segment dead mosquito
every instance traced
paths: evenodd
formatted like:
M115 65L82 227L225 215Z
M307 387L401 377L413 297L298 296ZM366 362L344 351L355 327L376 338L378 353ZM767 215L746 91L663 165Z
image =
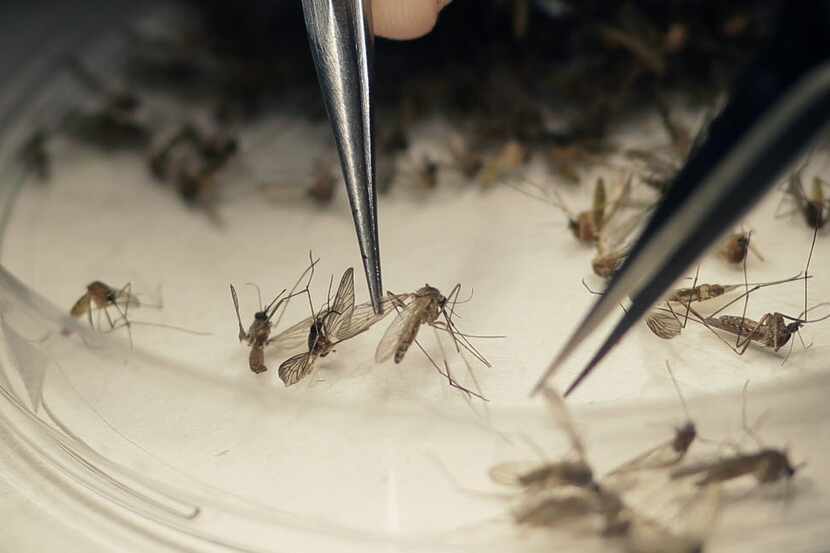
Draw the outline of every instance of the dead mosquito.
M676 479L696 476L695 486L701 487L736 479L748 475L753 475L759 484L769 484L792 478L805 463L793 465L786 450L765 447L756 431L747 425L746 414L746 395L749 384L748 380L743 389L743 399L742 420L745 433L751 437L757 444L758 450L752 453L739 453L711 462L704 462L676 468L671 472L670 477Z
M355 305L353 274L353 267L344 272L337 291L333 299L328 301L325 307L316 312L312 304L310 293L307 293L312 316L303 320L279 334L272 340L276 345L286 349L291 348L298 339L304 340L306 346L304 351L289 358L280 365L278 373L280 378L287 387L296 384L310 374L318 358L327 356L340 343L364 332L388 314L391 302L387 300L383 302L384 310L382 315L376 315L370 303Z
M457 315L455 311L461 287L460 283L455 285L448 296L444 296L439 290L426 284L412 295L397 295L389 292L388 297L397 313L395 319L387 329L375 352L375 362L382 363L393 357L395 363L400 363L413 343L420 349L440 375L446 378L450 386L481 399L486 399L480 394L460 385L451 374L446 358L441 367L429 354L416 338L422 324L447 333L453 342L457 353L463 357L463 351L468 352L487 368L492 366L470 341L470 338L496 338L496 336L480 336L465 334L458 329L453 319ZM407 297L411 299L407 305L404 301ZM471 376L472 371L468 365Z
M666 339L676 338L687 324L689 316L692 311L691 303L699 303L714 299L741 288L745 289L743 294L726 305L722 309L748 296L761 288L792 282L803 278L801 273L785 279L760 283L727 284L727 285L703 283L697 284L699 276L699 266L691 287L675 289L666 300L666 307L652 310L646 318L646 323L656 336ZM685 309L681 317L671 303L678 303ZM808 274L807 278L811 278Z
M110 330L115 329L118 322L126 320L126 313L129 306L140 307L141 303L137 297L131 293L131 283L127 283L124 287L118 289L110 286L100 281L93 281L87 285L86 291L74 304L70 310L70 315L75 318L87 317L91 327L96 328L93 319L93 311L103 312L106 317ZM117 318L113 319L109 311L112 307L118 314Z
M532 494L548 489L569 486L580 488L587 488L595 485L593 469L586 459L584 444L575 429L573 422L561 396L551 388L543 388L543 394L546 402L553 413L555 422L567 436L575 457L555 461L535 462L508 462L495 465L489 471L490 479L499 484L518 487L525 492Z
M762 262L764 258L751 242L751 232L740 231L742 232L731 233L724 239L718 252L720 256L729 263L735 265L742 264L751 250Z
M251 349L249 356L249 367L252 372L259 374L268 370L264 360L264 347L271 342L272 319L279 308L296 295L294 291L306 274L310 273L307 286L299 295L306 291L314 273L314 267L317 261L312 259L310 265L297 281L287 297L280 299L286 290L282 290L267 306L263 307L259 288L257 287L260 309L255 313L253 321L246 332L241 321L237 292L234 286L230 284L231 295L238 321L238 337L240 342L246 341Z
M527 147L520 142L515 140L510 140L505 143L490 156L486 157L479 173L478 178L479 182L486 188L501 182L513 175L522 168L529 158L529 153Z
M172 325L131 320L128 315L130 308L149 307L160 309L162 304L149 304L140 301L136 295L132 293L132 283L128 283L120 289L112 287L100 281L93 281L87 285L87 290L73 305L70 310L70 315L75 318L80 318L86 316L92 328L104 333L113 332L126 326L131 346L133 342L131 329L133 325L150 326L175 330L194 335L208 335L209 333L200 332ZM102 329L100 325L93 320L93 311L98 314L103 313L106 318L108 329ZM118 316L113 317L109 309L114 309Z
M338 178L338 168L336 164L329 161L318 160L314 165L311 185L307 190L307 194L317 205L324 206L331 203L335 195Z
M691 420L686 403L673 372L667 360L666 369L671 379L677 393L686 416L686 422L675 428L675 432L673 437L626 462L609 472L604 478L638 471L662 469L668 468L681 462L698 436L695 423Z
M805 189L802 179L802 173L806 165L806 161L788 178L786 193L796 205L795 209L801 212L807 225L811 228L819 230L823 229L830 217L830 198L825 193L826 182L818 176L813 177L812 188L809 193ZM790 215L788 212L780 216Z

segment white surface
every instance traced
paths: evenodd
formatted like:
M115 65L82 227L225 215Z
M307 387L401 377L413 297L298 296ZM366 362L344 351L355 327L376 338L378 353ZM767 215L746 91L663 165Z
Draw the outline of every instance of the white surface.
M201 213L183 208L170 190L149 183L142 166L125 159L105 165L84 155L58 165L55 179L47 188L27 187L16 210L2 253L5 267L32 288L67 310L94 278L118 286L128 281L150 301L162 285L164 310L135 310L133 320L160 322L213 333L206 338L151 327L134 327L135 351L108 345L91 351L77 338L52 337L43 345L51 357L43 394L59 418L98 453L139 473L193 495L180 501L202 505L202 514L184 527L228 537L255 550L295 550L299 543L353 550L415 547L436 550L454 543L493 548L550 547L546 537L518 535L504 522L495 538L485 521L504 516L505 504L459 494L435 465L436 456L472 485L483 487L485 470L495 461L532 455L515 433L520 431L561 453L563 445L543 410L526 398L529 388L593 300L579 280L601 286L590 270L591 250L579 245L567 231L563 214L503 186L486 192L459 185L448 172L436 193L420 195L399 189L380 203L385 286L394 291L412 291L427 282L446 292L457 282L476 292L457 323L466 333L506 335L506 339L477 342L494 367L473 367L489 404L464 400L413 350L401 364L373 365L373 350L388 321L336 349L307 381L286 390L275 376L280 357L265 356L271 371L255 377L247 368L247 349L238 344L228 282L236 283L247 321L256 309L256 293L244 282L257 282L266 297L293 283L305 265L309 248L321 259L313 289L319 305L332 273L336 281L347 266L355 266L358 301L367 300L351 220L341 193L333 209L317 209L295 200L275 205L243 182L219 211L227 225L218 229ZM797 343L788 360L753 347L740 359L701 327L690 327L674 341L657 340L643 324L622 343L572 399L576 403L663 398L670 418L632 417L632 429L621 419L603 422L602 412L589 417L589 441L602 444L592 460L605 468L663 437L681 415L663 364L670 360L687 398L714 392L737 392L747 379L776 388L826 371L830 337L825 323L803 329L808 352ZM764 509L765 525L827 510L827 435L816 412L802 409L824 406L814 398L792 414L776 411L771 417L802 417L805 424L771 423L770 444L790 441L794 451L810 453L803 479L812 492L795 497L790 516L770 503ZM749 260L751 281L780 279L802 271L811 238L801 219L777 220L772 216L781 195L774 192L746 222L767 261ZM796 315L804 308L802 282L769 289L752 297L748 314L757 318L769 309ZM707 435L738 432L740 404L734 398L713 411L700 407L692 414L708 419ZM830 298L827 236L818 241L809 284L810 304ZM701 266L702 282L737 283L743 274L710 255ZM723 546L740 550L741 521L724 525ZM574 207L586 206L591 188L563 190ZM589 352L586 347L556 382L566 384ZM293 302L285 321L289 324L308 314L304 302ZM302 163L285 156L285 174L303 175ZM38 541L19 538L17 551L38 550ZM425 344L435 352L434 334L423 332ZM641 446L628 448L628 431ZM460 377L464 368L455 358L453 368Z

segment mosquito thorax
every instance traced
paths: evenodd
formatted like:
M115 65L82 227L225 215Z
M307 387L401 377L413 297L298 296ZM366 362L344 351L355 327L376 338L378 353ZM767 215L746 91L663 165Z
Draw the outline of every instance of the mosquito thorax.
M755 475L760 483L770 483L775 482L783 478L790 478L794 476L797 470L791 464L786 452L775 449L765 449L760 452L762 460Z
M672 444L673 450L680 453L687 451L697 436L696 427L693 422L688 422L676 430L675 437Z

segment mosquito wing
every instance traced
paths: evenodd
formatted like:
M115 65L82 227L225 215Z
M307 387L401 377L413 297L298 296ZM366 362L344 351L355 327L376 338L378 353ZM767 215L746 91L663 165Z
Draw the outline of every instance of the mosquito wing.
M315 356L309 352L305 352L296 355L283 362L280 366L278 370L279 377L287 387L294 385L306 377L310 372L313 367Z
M375 314L372 304L368 302L356 306L353 310L351 320L340 325L335 336L336 341L342 341L353 337L369 329L370 327L379 322L391 312L405 303L413 294L398 294L394 299L389 297L384 298L381 302L383 310L383 315Z
M311 327L314 321L314 317L307 317L294 325L284 330L269 340L268 344L273 346L277 351L296 351L302 348L306 348Z
M355 303L353 273L353 268L349 268L344 272L334 299L325 320L325 331L327 336L332 337L337 337L340 328L345 324L348 325L352 318L355 307Z
M646 317L646 324L653 334L662 339L670 340L681 334L682 325L679 319L674 314L658 311L653 311Z
M89 294L84 294L77 300L70 310L71 316L76 318L80 317L90 311L91 304Z
M429 296L420 296L397 312L395 319L387 329L378 345L375 355L375 362L382 363L389 359L399 348L402 339L406 333L406 329L412 324L413 319L417 319L424 308L428 305L431 300Z
M557 423L568 436L573 448L581 460L585 462L585 450L583 442L576 432L574 424L569 412L560 394L551 388L545 387L543 391L546 400L552 412Z
M686 453L676 451L673 447L674 440L671 439L652 448L623 463L608 473L605 478L638 471L662 468L670 466L678 462Z
M490 479L497 484L508 486L517 486L524 487L523 479L526 475L539 468L539 463L530 461L518 461L516 462L508 462L500 463L491 467L488 472Z

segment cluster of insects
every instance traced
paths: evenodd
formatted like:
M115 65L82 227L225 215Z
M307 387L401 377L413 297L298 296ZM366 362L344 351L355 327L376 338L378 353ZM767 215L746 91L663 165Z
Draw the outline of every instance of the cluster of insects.
M314 370L319 360L336 351L338 344L350 340L367 331L390 314L394 319L385 332L375 351L375 361L380 364L392 359L400 364L414 343L439 374L446 379L448 384L468 395L485 399L478 387L467 359L469 355L487 368L490 364L469 339L489 337L465 334L458 329L454 320L461 290L460 284L455 286L447 296L428 284L412 293L388 293L382 301L383 313L376 314L370 302L355 304L354 272L351 267L345 271L333 296L330 289L326 302L321 306L315 307L309 289L316 261L312 261L301 279L308 275L305 287L296 293L300 280L288 295L279 294L266 306L255 313L254 320L246 331L240 314L238 296L234 285L229 286L238 323L239 339L250 346L249 363L250 370L258 374L268 370L265 361L266 347L283 354L294 353L281 362L276 373L285 386L292 386L307 378ZM418 339L419 331L426 326L434 329L440 347L439 331L448 336L456 352L464 362L473 379L475 390L464 386L453 375L446 357L438 361ZM306 295L310 316L273 335L273 317L292 297Z
M577 531L585 527L628 552L662 551L672 553L697 553L703 550L721 511L721 489L743 480L753 479L760 487L788 481L795 476L802 465L794 463L786 449L766 446L746 421L746 385L744 390L743 429L756 445L751 451L732 444L725 454L723 444L718 444L718 452L693 459L690 451L696 443L712 444L699 435L697 426L690 416L676 380L667 362L666 367L678 393L687 419L676 427L673 434L601 475L594 468L561 396L551 388L543 388L543 397L553 413L555 422L567 437L571 452L562 458L537 461L504 462L491 467L488 474L494 483L514 490L507 497L511 502L510 517L517 526ZM658 486L660 495L673 497L664 504L680 503L680 515L673 517L661 512L648 512L649 503L655 502L654 492L645 493L645 504L637 489Z

